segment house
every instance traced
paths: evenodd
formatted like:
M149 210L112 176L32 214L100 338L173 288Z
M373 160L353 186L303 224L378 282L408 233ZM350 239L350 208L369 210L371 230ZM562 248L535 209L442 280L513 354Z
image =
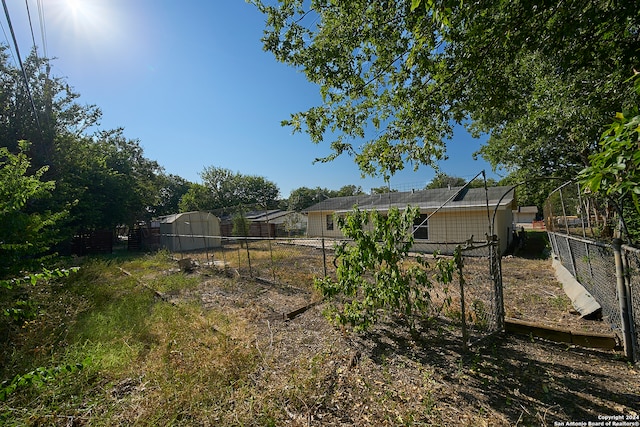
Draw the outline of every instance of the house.
M415 191L340 197L327 199L306 209L308 217L307 236L312 237L343 238L343 236L337 225L336 217L347 213L357 206L361 210L375 210L384 214L392 207L403 209L408 206L418 207L421 215L414 224L415 250L422 252L431 252L438 250L443 253L451 253L457 244L464 244L472 240L475 246L487 241L487 236L492 232L499 238L501 253L505 252L511 242L513 229L513 210L515 206L513 187L489 187L487 193L484 188L453 187Z
M520 207L520 205L517 209L513 210L513 219L515 227L527 227L531 228L533 223L536 219L538 212L538 206L528 206Z
M221 246L220 229L220 220L211 213L195 211L170 215L158 218L160 233L160 240L161 246L173 252L200 250Z
M276 209L274 210L250 211L243 214L244 218L249 222L249 237L280 237L303 234L307 226L306 216L302 214L292 211L285 211ZM233 233L233 217L229 216L222 219L222 234L230 237Z

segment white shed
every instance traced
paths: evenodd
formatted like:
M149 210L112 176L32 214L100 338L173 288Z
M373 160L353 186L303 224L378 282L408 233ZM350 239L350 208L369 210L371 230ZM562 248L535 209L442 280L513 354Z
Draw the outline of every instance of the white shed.
M161 246L173 252L190 251L199 250L221 246L220 219L211 213L195 211L171 215L159 218L160 226L160 238Z

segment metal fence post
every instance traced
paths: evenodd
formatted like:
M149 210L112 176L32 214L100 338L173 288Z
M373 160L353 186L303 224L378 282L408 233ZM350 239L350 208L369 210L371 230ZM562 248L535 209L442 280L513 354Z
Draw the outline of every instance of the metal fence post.
M498 330L504 330L504 319L505 315L503 289L501 263L500 244L498 239L494 238L490 247L490 253L491 273L494 287L495 307L496 326Z
M323 265L323 270L324 276L322 277L326 278L327 276L327 270L326 257L325 240L323 236L321 240L322 245Z
M636 316L639 315L634 308L634 296L631 283L631 268L629 264L629 258L630 252L624 247L622 247L622 252L621 256L624 272L625 290L627 295L628 307L628 315L630 322L630 326L631 342L633 350L633 362L638 362L640 358L640 350L638 347L638 333L640 332L637 328L637 321Z
M614 238L612 244L614 254L616 273L616 286L621 318L621 325L625 355L630 361L634 362L634 351L631 330L630 305L630 296L627 291L627 287L625 283L625 275L622 257L621 248L622 242L620 238Z

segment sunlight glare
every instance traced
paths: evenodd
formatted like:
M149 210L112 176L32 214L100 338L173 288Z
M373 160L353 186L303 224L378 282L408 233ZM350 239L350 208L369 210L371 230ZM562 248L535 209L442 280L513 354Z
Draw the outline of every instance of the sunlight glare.
M114 5L108 0L58 0L56 27L64 31L67 37L72 38L75 43L79 42L91 45L95 48L117 45L124 39L124 29L120 24Z

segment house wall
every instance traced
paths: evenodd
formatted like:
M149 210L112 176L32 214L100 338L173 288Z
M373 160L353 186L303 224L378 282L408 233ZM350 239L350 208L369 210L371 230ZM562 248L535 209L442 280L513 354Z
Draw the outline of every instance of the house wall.
M337 222L334 217L333 224L333 230L328 230L326 226L326 215L334 216L332 211L324 211L322 212L311 212L308 214L307 237L317 237L340 238L344 237L338 227Z
M537 213L529 212L519 212L515 211L514 213L513 211L514 219L514 223L519 224L527 224L531 225L534 220L535 220Z
M198 250L221 246L220 229L220 222L218 218L205 212L193 212L179 215L174 221L160 224L161 244L169 250L176 252Z
M466 242L473 237L473 241L477 243L486 242L487 236L490 232L487 213L486 209L461 209L448 211L444 210L437 212L429 219L428 228L428 240L417 240L414 249L421 252L432 252L439 249L442 253L452 253L457 244ZM337 228L337 223L334 218L334 230L326 230L326 215L332 215L332 212L309 212L308 217L308 223L307 236L312 237L343 238L341 231ZM510 205L499 209L495 217L495 234L499 237L501 254L506 251L511 241L512 224L513 219ZM425 210L422 214L429 214ZM492 210L489 215L493 216Z
M496 213L494 224L495 233L500 240L500 247L501 253L505 253L512 241L513 225L513 214L510 206L508 206L504 209L499 209Z

